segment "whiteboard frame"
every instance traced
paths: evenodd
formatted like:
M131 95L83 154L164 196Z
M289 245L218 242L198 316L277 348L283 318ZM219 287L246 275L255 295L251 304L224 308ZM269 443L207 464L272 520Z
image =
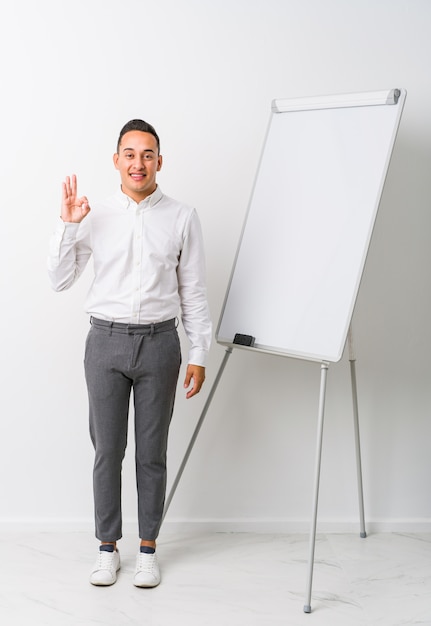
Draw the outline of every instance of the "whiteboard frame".
M237 348L292 358L321 362L335 362L340 360L343 354L364 269L374 226L377 215L392 154L407 93L405 89L394 88L389 90L359 93L339 94L304 98L284 99L276 99L271 102L271 113L247 210L235 256L215 335L217 343L232 348ZM346 325L342 334L342 348L336 356L312 354L290 350L281 349L256 343L252 346L246 346L234 343L234 338L221 337L220 332L240 251L250 212L273 116L293 112L320 109L371 106L381 106L393 105L397 107L397 115L388 149L388 156L382 174L379 190L375 201L375 205L362 260L359 274ZM239 334L245 329L238 329Z

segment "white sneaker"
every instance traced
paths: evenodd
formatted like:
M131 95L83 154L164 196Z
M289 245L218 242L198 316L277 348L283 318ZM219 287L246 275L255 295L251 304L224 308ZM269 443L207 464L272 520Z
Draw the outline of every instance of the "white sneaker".
M134 585L138 587L156 587L160 582L161 578L156 553L149 554L147 553L139 552L136 558L136 566L134 580Z
M117 578L117 572L120 568L120 555L118 549L111 552L103 550L99 550L98 556L90 577L90 583L94 585L105 586L111 585L115 583Z

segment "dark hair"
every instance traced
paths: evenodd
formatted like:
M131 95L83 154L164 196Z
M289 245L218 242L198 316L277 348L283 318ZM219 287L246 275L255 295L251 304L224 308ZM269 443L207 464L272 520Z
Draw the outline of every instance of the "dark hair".
M140 119L133 119L126 123L121 130L120 133L117 144L117 152L118 154L121 141L123 135L130 131L134 131L135 130L152 134L156 140L159 154L160 154L160 141L158 136L153 126L150 124Z

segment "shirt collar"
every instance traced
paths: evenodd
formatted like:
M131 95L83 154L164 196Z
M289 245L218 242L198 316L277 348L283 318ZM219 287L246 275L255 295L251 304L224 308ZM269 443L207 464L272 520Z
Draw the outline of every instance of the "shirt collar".
M119 188L116 195L121 204L125 209L134 208L145 209L154 207L162 198L163 194L158 184L155 191L139 203L136 203L135 201L122 191L121 186Z

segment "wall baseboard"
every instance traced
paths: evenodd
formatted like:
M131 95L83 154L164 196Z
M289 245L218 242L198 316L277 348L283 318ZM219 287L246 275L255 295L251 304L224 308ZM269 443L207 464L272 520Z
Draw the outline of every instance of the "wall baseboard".
M276 534L310 533L311 520L242 519L210 520L174 520L165 520L163 530L167 532L240 532ZM431 532L431 519L394 519L366 520L365 525L367 533L392 532L403 532L422 533ZM317 533L360 533L360 521L345 520L323 520L317 522Z
M175 518L165 520L160 534L179 533L193 534L216 533L245 533L268 534L295 534L310 533L311 520L273 519L252 519L248 518L232 519L194 519ZM5 519L0 518L0 529L3 533L12 532L69 532L94 532L92 519L65 519L47 518ZM431 533L431 518L393 519L367 519L365 525L367 533ZM360 533L359 521L347 520L322 520L317 523L317 533ZM135 534L137 530L137 520L125 519L123 526L124 534Z

